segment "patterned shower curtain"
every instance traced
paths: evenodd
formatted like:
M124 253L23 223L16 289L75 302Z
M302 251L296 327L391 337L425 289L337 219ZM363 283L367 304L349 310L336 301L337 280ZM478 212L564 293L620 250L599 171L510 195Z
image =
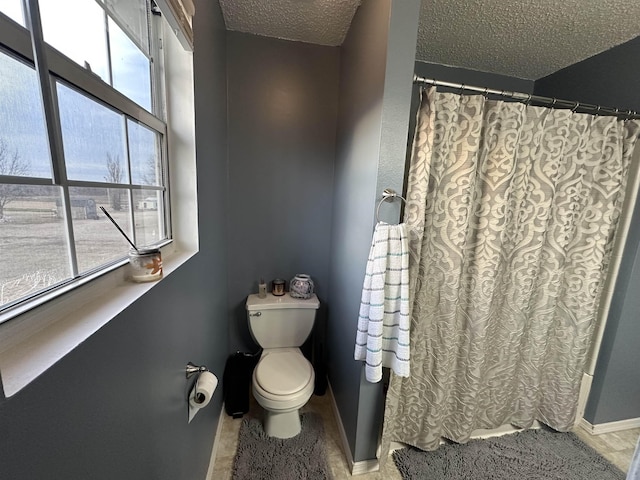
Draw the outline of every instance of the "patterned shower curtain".
M491 100L481 95L466 96L428 89L423 91L408 181L407 203L404 220L410 232L411 377L392 376L385 409L383 452L391 441L400 441L428 451L438 448L441 437L466 443L474 429L490 429L506 424L527 428L536 419L562 432L573 428L579 390L593 330L600 292L605 277L624 195L627 173L640 122Z

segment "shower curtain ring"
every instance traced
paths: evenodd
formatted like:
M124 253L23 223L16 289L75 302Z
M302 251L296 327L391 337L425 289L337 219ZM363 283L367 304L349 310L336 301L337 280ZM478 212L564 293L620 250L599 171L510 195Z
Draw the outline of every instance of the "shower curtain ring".
M532 99L532 95L533 94L529 93L525 103L526 106L529 106Z
M576 103L574 107L572 108L572 112L574 112L574 114L579 107L580 106L580 102L576 101Z
M460 95L464 95L463 94L465 88L465 84L463 84L465 83L461 84L460 91Z

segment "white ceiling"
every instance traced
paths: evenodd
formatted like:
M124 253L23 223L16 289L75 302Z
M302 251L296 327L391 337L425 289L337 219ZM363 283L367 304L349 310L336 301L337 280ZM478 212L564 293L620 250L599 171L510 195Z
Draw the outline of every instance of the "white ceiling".
M636 37L640 35L640 0L422 0L416 59L425 61L507 75L527 79L537 79ZM342 44L360 0L220 0L227 28L231 30L284 39L331 46Z
M338 46L342 44L357 8L361 4L360 0L220 0L226 27L230 30L283 39L330 46Z
M421 8L417 59L426 61L463 67L527 79L537 79L620 44L640 35L640 1L636 0L423 0Z

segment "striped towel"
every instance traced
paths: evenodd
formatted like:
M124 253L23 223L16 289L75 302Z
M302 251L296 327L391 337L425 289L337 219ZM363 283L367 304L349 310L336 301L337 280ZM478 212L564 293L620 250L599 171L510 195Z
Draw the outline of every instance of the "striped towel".
M408 245L405 224L393 225L379 222L375 228L363 284L354 357L358 360L366 360L365 377L370 382L379 382L382 377L382 367L390 367L398 376L409 377L409 331L410 327L409 308L408 257Z

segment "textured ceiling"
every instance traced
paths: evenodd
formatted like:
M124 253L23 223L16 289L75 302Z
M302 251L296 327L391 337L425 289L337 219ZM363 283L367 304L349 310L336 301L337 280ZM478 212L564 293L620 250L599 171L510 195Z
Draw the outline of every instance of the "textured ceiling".
M501 74L527 79L537 79L636 37L640 35L640 0L422 0L417 55L419 60ZM227 29L283 39L332 46L341 45L357 8L362 0L220 0Z
M640 1L635 0L423 0L421 8L417 59L425 61L508 75L526 79L537 79L629 40L640 35Z
M322 45L335 46L341 45L345 37L357 8L360 4L360 0L219 0L222 10L227 29L237 31L259 35Z

